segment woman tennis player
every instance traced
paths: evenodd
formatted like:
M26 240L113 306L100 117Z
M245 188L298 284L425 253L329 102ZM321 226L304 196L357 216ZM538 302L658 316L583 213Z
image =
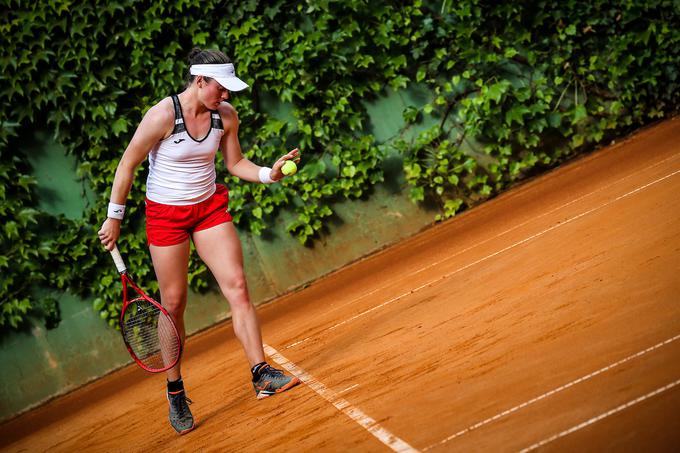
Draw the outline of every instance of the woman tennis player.
M217 184L214 159L218 149L222 152L228 171L243 180L267 184L273 183L285 177L280 169L286 160L300 161L297 148L278 159L271 168L258 166L243 157L238 137L239 120L235 110L227 101L230 91L241 91L249 86L236 76L234 66L221 51L194 48L189 55L190 66L185 90L154 105L144 116L120 161L115 174L107 217L98 234L103 245L110 251L119 237L125 206L136 168L148 157L149 163L146 198L146 229L151 257L159 285L162 304L174 318L183 340L185 336L183 317L187 299L190 237L199 256L212 272L231 308L234 331L244 350L251 369L256 396L262 398L287 390L300 383L298 379L270 366L265 360L258 317L248 295L240 242L228 211L228 191L225 186ZM178 364L167 372L167 393L170 423L178 433L183 434L194 428L194 420L189 407Z

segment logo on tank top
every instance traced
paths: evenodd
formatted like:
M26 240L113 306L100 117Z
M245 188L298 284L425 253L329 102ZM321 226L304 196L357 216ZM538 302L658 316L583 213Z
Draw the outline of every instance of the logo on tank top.
M184 138L180 138L182 139L175 140L174 143L177 144L181 143L182 141L186 141L185 140Z

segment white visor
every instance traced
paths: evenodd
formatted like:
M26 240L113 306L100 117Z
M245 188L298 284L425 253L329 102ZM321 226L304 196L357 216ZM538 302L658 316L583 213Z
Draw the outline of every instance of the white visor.
M248 87L248 85L236 76L234 65L230 63L226 64L204 64L192 65L190 68L190 75L198 75L213 78L222 86L230 91L240 91Z

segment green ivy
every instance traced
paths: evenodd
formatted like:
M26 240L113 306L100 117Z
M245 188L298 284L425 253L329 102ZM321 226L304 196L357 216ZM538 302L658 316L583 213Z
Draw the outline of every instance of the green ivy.
M384 180L383 163L390 147L403 155L404 171L413 201L433 200L442 207L438 218L446 218L507 188L511 184L653 120L675 114L678 105L679 13L672 1L622 2L506 2L499 4L470 0L451 2L341 0L212 2L115 0L94 5L61 0L34 2L9 0L0 23L0 31L5 38L0 55L0 180L0 273L0 329L19 329L35 316L54 326L60 317L56 297L65 290L93 301L94 307L109 324L115 325L120 308L118 284L109 259L95 236L103 219L117 162L145 111L160 99L181 90L190 47L220 48L234 58L239 73L253 87L233 99L241 120L241 142L249 159L268 164L293 146L299 146L304 158L298 175L274 186L239 183L219 166L220 176L230 187L230 210L240 229L260 235L285 208L295 213L286 229L305 245L321 234L338 201L369 196L373 186ZM98 195L95 205L77 222L39 210L35 182L19 138L37 128L48 128L79 164L78 172ZM367 132L368 116L362 102L421 83L434 95L425 107L409 106L403 113L405 124L402 137L381 145ZM146 282L155 281L145 245L143 202L146 167L140 169L132 192L120 245L137 277ZM188 277L193 291L207 290L207 270L199 260L192 260ZM262 106L272 99L290 109L292 122L268 113ZM436 119L437 125L408 140L408 130L427 116Z
M442 40L427 39L430 48L411 51L427 55L415 74L416 81L425 81L436 95L422 111L440 118L441 124L422 133L413 141L399 141L394 145L405 157L404 169L413 200L433 199L440 204L442 212L437 218L446 218L505 189L514 182L563 162L568 158L650 121L676 113L680 94L678 87L680 33L674 24L680 17L679 11L672 1L628 2L543 2L494 4L478 1L445 3L436 27L425 30L437 36L447 36ZM416 121L418 112L405 111L405 121Z

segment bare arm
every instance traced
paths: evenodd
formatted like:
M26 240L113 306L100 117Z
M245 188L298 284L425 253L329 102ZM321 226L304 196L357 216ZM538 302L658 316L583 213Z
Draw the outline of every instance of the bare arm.
M231 174L241 179L252 182L260 182L259 175L260 166L253 163L243 156L238 136L239 120L235 109L229 104L224 103L220 105L219 111L225 130L220 144L220 148L223 154L227 169ZM299 161L299 151L294 149L277 160L272 167L270 178L275 181L278 181L284 177L281 168L286 160L290 160Z
M174 113L167 108L166 99L150 109L143 118L122 157L118 165L114 179L111 195L111 202L124 205L129 193L137 167L144 161L155 144L167 135L174 119Z
M117 167L112 188L110 202L124 205L132 185L136 169L147 156L155 144L166 136L170 131L174 118L174 112L168 106L168 98L153 107L146 113L124 153ZM98 234L102 243L108 250L112 249L120 234L120 219L106 218Z

